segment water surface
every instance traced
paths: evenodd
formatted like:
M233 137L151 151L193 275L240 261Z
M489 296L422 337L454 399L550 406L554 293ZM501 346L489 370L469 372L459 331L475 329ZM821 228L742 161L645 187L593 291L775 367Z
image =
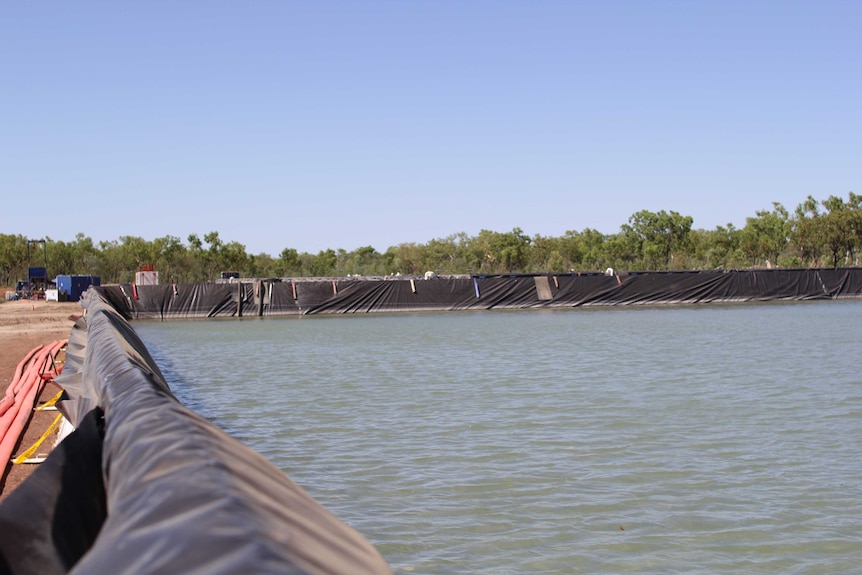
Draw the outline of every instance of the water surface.
M133 323L181 401L267 457L337 515L363 533L399 573L844 573L862 566L862 450L862 383L857 352L862 335L862 301L787 304L424 314L143 322Z

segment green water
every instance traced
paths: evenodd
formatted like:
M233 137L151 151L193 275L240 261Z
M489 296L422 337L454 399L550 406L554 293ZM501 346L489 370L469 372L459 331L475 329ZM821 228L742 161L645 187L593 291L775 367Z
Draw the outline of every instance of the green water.
M331 510L373 542L397 573L849 573L862 566L862 377L858 350L862 335L862 301L757 305L555 311L471 312L405 315L192 321L134 324L180 400L262 453Z

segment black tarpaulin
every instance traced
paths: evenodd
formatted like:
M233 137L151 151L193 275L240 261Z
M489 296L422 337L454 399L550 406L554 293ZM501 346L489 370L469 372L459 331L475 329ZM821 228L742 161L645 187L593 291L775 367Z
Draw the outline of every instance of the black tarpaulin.
M53 575L68 572L93 545L106 517L106 501L101 469L103 425L101 410L95 409L81 419L77 428L60 443L39 467L0 504L0 573Z
M104 462L108 515L94 545L75 567L74 573L182 573L194 571L204 573L385 573L390 572L377 551L360 535L339 520L261 456L176 401L154 361L127 322L93 293L86 301L88 323L88 350L84 364L84 379L95 379L105 416ZM223 304L229 299L214 285L209 291Z
M786 300L828 299L862 297L862 268L837 269L790 269L711 271L634 272L607 275L598 273L489 275L425 278L413 277L260 280L228 283L163 286L101 286L93 288L127 318L182 318L228 316L261 316L504 309L559 307L690 304Z

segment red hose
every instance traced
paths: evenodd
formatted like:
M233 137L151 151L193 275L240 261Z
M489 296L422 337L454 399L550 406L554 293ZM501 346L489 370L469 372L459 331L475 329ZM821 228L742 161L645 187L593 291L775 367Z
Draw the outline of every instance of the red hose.
M39 345L28 353L23 360L19 363L17 367L11 383L7 389L4 396L0 402L0 417L13 404L16 391L16 385L20 385L21 375L23 374L24 368L35 354L45 346Z
M3 399L4 406L0 412L0 468L5 469L8 462L29 421L38 396L46 381L42 376L52 359L67 342L57 341L47 347L39 346L29 353L16 369L15 377L9 387Z

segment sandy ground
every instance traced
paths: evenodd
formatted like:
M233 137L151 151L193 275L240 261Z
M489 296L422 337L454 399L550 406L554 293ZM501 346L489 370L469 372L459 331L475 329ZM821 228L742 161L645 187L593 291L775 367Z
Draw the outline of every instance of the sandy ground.
M70 318L83 314L83 310L77 302L50 302L41 300L0 302L0 393L4 393L14 377L16 367L29 351L40 345L46 345L58 340L68 339L74 320ZM17 455L35 442L56 417L56 412L35 412L13 456ZM0 480L0 500L18 485L36 468L34 464L11 465L7 463ZM50 382L43 390L39 401L45 401L55 395L60 389ZM39 451L40 455L53 444L53 438L48 438Z

